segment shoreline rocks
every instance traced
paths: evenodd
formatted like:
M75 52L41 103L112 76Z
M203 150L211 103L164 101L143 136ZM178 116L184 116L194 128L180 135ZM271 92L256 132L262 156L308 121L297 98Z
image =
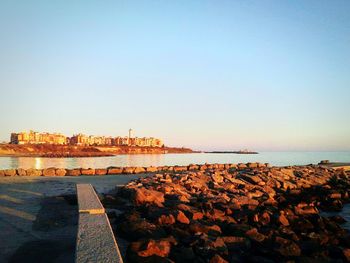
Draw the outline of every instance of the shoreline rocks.
M0 177L7 176L82 176L108 175L131 174L149 173L164 172L173 172L182 173L190 171L203 171L213 169L220 171L226 169L236 169L237 167L240 169L245 169L250 166L255 167L269 167L269 164L253 163L246 164L198 164L200 165L191 164L187 166L162 166L156 167L152 166L148 167L118 167L96 168L77 168L71 169L57 168L53 167L42 169L32 169L34 168L26 169L19 168L17 169L10 169L0 170Z
M102 201L106 208L117 209L119 213L109 213L110 221L118 236L130 242L126 254L127 262L347 262L350 254L350 233L339 225L345 220L337 216L328 218L320 215L319 210L338 211L344 204L349 202L350 186L350 172L331 169L315 165L287 167L271 167L267 165L251 164L239 164L234 166L228 165L206 165L205 169L193 165L170 172L156 173L152 176L134 180L118 190L108 202Z

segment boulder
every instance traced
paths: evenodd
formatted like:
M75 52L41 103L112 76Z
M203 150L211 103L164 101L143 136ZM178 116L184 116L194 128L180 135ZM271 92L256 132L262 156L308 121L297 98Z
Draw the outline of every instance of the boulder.
M191 171L199 170L199 166L198 165L194 165L192 164L188 166L188 170Z
M42 176L42 170L38 169L29 168L31 169L27 169L27 176Z
M240 177L244 180L250 183L254 184L258 184L262 182L262 180L259 176L255 175L241 175Z
M255 228L253 228L249 230L245 233L247 237L248 237L253 240L257 242L263 242L267 237L264 235L258 232L259 231Z
M190 222L190 221L182 211L178 211L176 219L178 222L185 224L189 224Z
M107 170L107 174L110 175L118 174L122 174L123 170L123 168L121 167L108 167Z
M257 168L258 167L258 163L248 163L245 165L249 168Z
M186 166L174 166L173 169L174 172L180 172L187 171L188 167Z
M66 172L66 176L77 176L81 175L81 169L77 168L79 169L67 169Z
M245 237L235 236L223 236L222 238L226 245L229 250L246 250L250 248L251 247L251 243L249 239Z
M66 169L58 168L60 169L56 169L55 172L56 176L65 176L67 172Z
M123 172L121 173L126 174L133 174L135 170L135 167L124 167L123 170Z
M279 218L278 216L278 221L281 225L285 226L289 226L289 222L285 215L284 214L280 214Z
M297 257L301 255L301 250L299 246L293 241L280 237L277 236L275 240L276 248L275 250L279 252L282 256L289 257Z
M103 169L99 168L100 169L95 169L95 175L106 175L107 173L107 169Z
M164 194L161 192L153 190L149 190L143 187L141 188L137 188L135 191L135 197L134 197L136 205L149 204L153 204L159 207L163 207L164 199Z
M342 199L342 197L341 193L337 192L332 192L334 193L329 194L329 198L332 199Z
M88 169L82 168L81 171L81 175L95 175L95 169L89 168Z
M309 215L318 214L318 211L316 207L312 206L306 206L300 207L302 206L296 206L295 209L295 214L300 215Z
M203 219L204 216L202 212L200 212L196 211L198 212L193 212L192 216L192 220L199 220Z
M16 176L16 169L6 169L8 170L4 170L4 175L7 176Z
M149 239L151 240L133 242L130 244L128 249L133 253L142 258L144 258L152 256L167 257L170 252L171 247L171 243L167 240L159 240Z
M221 228L217 225L206 225L196 221L188 225L189 228L189 231L193 233L194 234L198 233L202 233L209 234L207 233L217 234L221 234Z
M134 171L135 174L145 173L146 171L146 169L142 167L136 167Z
M206 170L208 168L207 165L199 165L199 170L202 171Z
M175 223L176 222L175 218L172 214L166 215L165 214L161 215L158 219L158 223L161 225L171 225Z
M224 180L223 176L221 174L217 172L215 172L215 173L211 175L212 180L216 183L222 183Z
M346 262L350 262L350 248L344 248L342 251L345 263Z
M6 176L5 175L4 170L0 170L0 177Z
M156 167L150 166L152 167L146 167L146 172L153 173L153 172L157 172L158 171L158 167Z
M43 169L43 176L54 176L56 175L55 170L55 168L46 168L48 169Z
M18 168L17 171L17 175L20 176L26 176L27 174L26 170L21 168Z
M247 168L246 164L242 163L238 163L240 164L237 164L237 168L240 169L246 169Z
M228 261L227 261L220 256L221 255L216 254L210 259L209 263L228 263Z

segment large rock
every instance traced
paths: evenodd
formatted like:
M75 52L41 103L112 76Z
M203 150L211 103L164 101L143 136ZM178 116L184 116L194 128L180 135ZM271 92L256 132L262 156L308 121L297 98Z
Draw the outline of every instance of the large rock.
M223 236L222 238L226 245L229 250L246 250L250 248L251 247L251 243L249 239L245 237L233 236Z
M95 169L89 168L88 169L82 168L81 171L81 175L95 175Z
M260 165L257 163L248 163L245 165L249 168L256 168Z
M156 167L150 166L152 167L146 167L146 172L152 173L153 172L157 172L158 170L158 168Z
M135 202L137 205L148 204L153 204L159 207L163 207L164 199L164 194L161 192L153 190L149 190L145 188L141 187L143 188L137 188L135 191Z
M134 171L135 174L145 173L146 171L146 169L142 167L136 167Z
M102 169L98 168L100 169L95 169L95 174L98 175L106 175L107 173L107 169Z
M25 169L19 168L17 170L17 175L20 176L26 176L27 175L27 171Z
M43 172L43 176L54 176L56 175L55 168L46 168L48 169L44 169Z
M194 165L192 164L188 166L188 170L191 171L199 170L199 166L198 165Z
M190 222L190 221L182 211L178 211L178 213L176 219L178 221L181 223L185 224L189 224Z
M69 169L65 170L67 171L66 176L77 176L81 175L81 169L77 168L79 169Z
M187 171L188 167L186 166L174 166L173 170L175 171L173 172L180 172Z
M65 176L67 172L66 169L58 168L60 169L56 169L55 172L56 176Z
M27 169L27 176L42 176L42 170L38 169L29 168L31 169Z
M167 257L169 254L171 249L171 245L170 241L166 240L155 240L151 239L151 240L132 242L129 247L129 250L133 253L142 258L144 258L152 256Z
M216 254L210 259L209 263L228 263L228 261L227 261L220 256L221 255Z
M211 176L213 181L216 183L222 183L224 181L224 177L218 172L214 172L216 173L212 174L212 176Z
M121 167L109 167L107 173L109 175L122 174L123 172L123 168Z
M5 175L4 170L0 170L0 177L6 176Z
M241 175L240 177L244 180L250 183L254 184L258 184L262 182L262 180L259 176L255 175Z
M133 174L135 170L135 167L124 167L123 170L123 174Z
M194 234L202 233L209 234L207 233L216 234L221 234L221 229L218 225L212 224L214 225L209 225L203 224L199 222L194 222L190 224L189 225L189 231L193 233Z
M158 219L158 223L161 225L171 225L175 223L176 222L175 218L172 214L166 215L165 214L161 215Z
M301 255L301 250L299 246L294 242L290 240L280 237L277 236L275 240L276 247L276 251L277 251L282 255L286 257L297 257Z
M14 169L6 169L8 170L4 170L4 175L7 176L16 176L16 170Z

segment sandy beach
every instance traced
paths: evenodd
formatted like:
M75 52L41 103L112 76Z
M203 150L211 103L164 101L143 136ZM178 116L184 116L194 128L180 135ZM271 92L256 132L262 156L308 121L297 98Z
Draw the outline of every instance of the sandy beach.
M113 189L118 185L123 185L133 179L144 176L140 175L109 176L97 177L58 177L54 178L44 177L5 177L0 179L0 229L3 229L0 233L0 262L74 262L74 257L77 227L77 217L76 192L75 187L76 183L89 183L93 185L99 193L106 193Z

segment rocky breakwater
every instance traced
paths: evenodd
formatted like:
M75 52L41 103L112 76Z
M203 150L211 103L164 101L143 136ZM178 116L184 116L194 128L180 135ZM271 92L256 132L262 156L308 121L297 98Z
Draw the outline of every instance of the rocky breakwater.
M337 216L327 218L320 215L319 210L341 210L344 203L349 202L350 181L348 172L330 169L320 166L308 166L279 168L253 164L233 166L229 168L224 166L193 171L183 171L159 173L149 177L136 180L119 189L116 194L104 196L103 202L106 207L117 209L108 214L117 236L129 241L126 253L127 262L208 262L212 263L241 262L345 262L350 260L350 233L341 227L343 219Z
M12 169L0 170L0 177L9 176L92 176L109 175L132 174L150 173L161 172L177 172L198 170L213 169L211 168L220 169L234 167L236 167L236 164L214 164L194 165L192 164L187 166L160 166L156 167L152 166L148 167L113 167L113 166L105 168L80 168L68 169L58 168L52 167L44 169L24 169L20 168L16 169ZM237 166L256 166L256 163L250 163L248 164L240 164ZM269 164L259 164L260 166L264 166Z

